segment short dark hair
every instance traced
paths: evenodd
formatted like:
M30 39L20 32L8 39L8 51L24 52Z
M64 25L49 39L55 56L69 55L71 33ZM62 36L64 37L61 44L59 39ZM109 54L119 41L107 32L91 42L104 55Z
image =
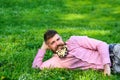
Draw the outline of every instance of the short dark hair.
M55 34L58 34L58 32L54 30L47 30L44 35L44 39L45 43L48 39L52 38Z

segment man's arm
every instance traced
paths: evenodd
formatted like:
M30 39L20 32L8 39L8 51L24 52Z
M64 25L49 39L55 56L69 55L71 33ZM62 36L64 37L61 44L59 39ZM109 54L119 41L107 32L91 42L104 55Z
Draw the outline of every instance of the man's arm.
M32 67L35 68L40 68L40 67L43 62L42 61L44 57L46 51L41 49L39 49L37 55L36 55L32 64Z
M90 38L86 36L82 37L84 36L73 36L72 39L74 41L71 41L76 43L76 41L78 45L87 49L94 50L96 51L96 49L99 53L102 59L104 67L104 74L106 74L110 75L110 61L109 52L109 48L108 44L102 41L91 38Z
M34 59L32 66L34 68L40 68L42 63L44 63L42 61L46 52L46 51L48 48L48 47L45 43L44 41L41 47L41 49L39 49L37 54L35 58Z

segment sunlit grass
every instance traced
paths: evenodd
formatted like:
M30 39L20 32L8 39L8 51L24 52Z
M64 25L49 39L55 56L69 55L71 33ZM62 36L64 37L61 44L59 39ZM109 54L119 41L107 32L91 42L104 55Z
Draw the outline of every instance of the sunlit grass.
M0 79L3 80L24 80L57 80L119 80L120 78L120 74L113 74L109 77L105 77L101 71L87 70L88 71L76 70L56 69L48 70L46 69L42 71L38 69L35 69L31 68L32 64L32 62L38 50L41 46L43 41L43 33L48 29L54 29L58 31L63 38L64 41L68 40L70 36L74 35L81 36L87 36L95 38L101 40L105 41L108 43L120 43L120 36L119 38L120 32L120 8L119 6L120 2L119 0L111 1L113 0L108 0L104 1L98 0L94 1L94 0L62 0L39 0L41 1L35 0L1 0L0 3L0 57ZM48 59L52 56L52 52L48 51L45 56L44 61Z
M71 20L82 19L86 18L86 15L82 14L84 15L80 14L68 14L63 16L63 20Z

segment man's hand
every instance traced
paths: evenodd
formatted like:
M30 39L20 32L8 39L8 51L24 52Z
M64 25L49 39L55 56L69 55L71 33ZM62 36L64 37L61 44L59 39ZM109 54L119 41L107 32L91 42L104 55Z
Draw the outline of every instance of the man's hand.
M109 64L105 64L104 67L104 73L105 77L106 75L110 76L111 75L111 71L110 66Z
M44 41L41 47L41 49L46 50L50 49L49 48L48 46Z

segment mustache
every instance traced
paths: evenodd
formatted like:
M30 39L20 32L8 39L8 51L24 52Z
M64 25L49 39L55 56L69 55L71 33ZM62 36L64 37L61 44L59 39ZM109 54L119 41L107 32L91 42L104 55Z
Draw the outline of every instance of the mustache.
M65 46L62 44L59 45L55 48L57 49L61 46Z
M60 46L64 46L65 44L66 43L57 45L58 46L54 49L57 50Z

